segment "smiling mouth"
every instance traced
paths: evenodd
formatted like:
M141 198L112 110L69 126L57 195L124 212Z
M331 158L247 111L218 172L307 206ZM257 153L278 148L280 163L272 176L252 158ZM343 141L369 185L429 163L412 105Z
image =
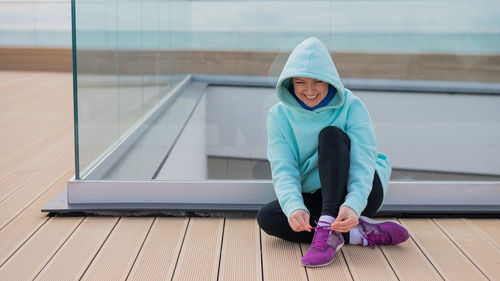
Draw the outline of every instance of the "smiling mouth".
M319 95L314 95L310 96L308 95L304 95L308 100L312 100L316 99Z

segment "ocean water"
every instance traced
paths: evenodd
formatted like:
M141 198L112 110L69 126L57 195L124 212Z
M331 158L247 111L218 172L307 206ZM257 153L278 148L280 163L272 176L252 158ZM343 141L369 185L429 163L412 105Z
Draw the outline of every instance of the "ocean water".
M500 34L475 34L417 33L303 33L260 33L200 32L194 32L191 36L191 45L193 49L239 49L262 50L291 50L299 43L307 37L314 36L318 38L332 50L343 51L376 52L406 52L429 53L458 53L491 54L500 54Z
M158 32L147 31L143 32L120 31L77 31L77 48L134 49L181 49L224 50L274 50L290 51L305 38L315 36L325 43L332 51L372 52L414 53L500 54L500 33L330 33L298 32ZM10 31L0 30L0 46L44 46L71 47L71 33L67 31Z

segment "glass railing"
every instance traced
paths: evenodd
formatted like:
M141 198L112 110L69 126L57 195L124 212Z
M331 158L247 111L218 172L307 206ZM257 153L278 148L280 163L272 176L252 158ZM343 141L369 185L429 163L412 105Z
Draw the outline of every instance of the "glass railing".
M140 148L143 156L166 143L173 143L162 156L161 166L148 176L135 176L133 166L126 166L126 161L133 161L140 166L148 165L146 158L132 159L122 152L113 172L107 172L101 177L110 180L149 180L270 179L269 168L266 159L266 141L265 121L267 110L277 101L272 86L282 69L291 50L304 39L313 36L321 40L329 49L345 85L350 88L366 103L374 122L380 151L387 152L395 170L394 179L413 180L482 180L497 179L499 175L500 117L496 110L500 107L500 5L498 1L279 1L164 1L158 0L96 1L75 1L76 28L73 35L76 40L77 83L78 157L79 175L82 179L116 149L127 151ZM149 141L126 142L140 126L175 131L175 137L150 132ZM145 125L144 120L168 100L172 97L155 124ZM183 101L179 86L195 82L207 84L188 89Z
M78 121L78 133L77 162L80 174L89 169L123 141L138 122L176 86L189 72L189 18L190 14L188 1L131 1L76 1L75 8L76 28L74 34L76 41L76 59L78 71L73 74L77 76L78 91L77 95L78 109L75 115Z

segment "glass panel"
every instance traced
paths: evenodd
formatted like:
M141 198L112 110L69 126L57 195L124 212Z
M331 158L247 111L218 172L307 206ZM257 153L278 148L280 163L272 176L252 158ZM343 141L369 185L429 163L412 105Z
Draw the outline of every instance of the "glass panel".
M116 1L76 1L76 37L78 76L78 100L79 160L80 174L82 178L82 171L90 165L93 161L97 161L99 156L119 138L119 107L118 84L116 47L117 43L117 18L116 14L117 8Z
M192 32L191 36L193 52L193 73L214 74L265 76L275 77L279 75L289 53L296 45L308 37L315 36L329 46L330 24L329 1L307 1L307 3L300 1L191 1Z
M146 112L151 109L154 105L158 103L160 95L160 71L159 67L160 43L160 19L159 0L147 0L143 1L142 14L142 34L143 56L143 73L142 80L144 100L144 105L143 112Z
M332 1L332 46L333 55L341 77L359 79L357 84L369 83L369 79L414 80L427 87L427 93L409 89L405 91L354 91L368 106L375 125L379 149L389 155L393 167L392 180L500 180L500 162L498 158L500 139L500 117L496 112L500 105L500 95L482 95L474 91L459 94L437 93L438 87L454 86L461 88L475 86L493 87L500 93L500 84L484 84L483 82L500 82L500 6L499 1L474 1L462 1Z
M67 24L71 22L70 13L70 1L0 1L0 46L46 47L71 47L71 25Z
M492 72L492 67L499 64L498 57L500 50L500 2L488 0L475 1L473 5L468 1L387 1L332 1L332 48L341 76L347 78L366 78L420 80L492 82L500 82L498 70Z
M193 73L210 74L265 76L271 78L278 76L290 51L302 40L310 36L318 37L331 49L334 60L342 78L354 84L354 92L367 104L374 122L380 151L388 153L394 167L393 180L499 180L500 162L495 158L500 141L498 115L495 110L500 106L500 96L465 91L459 95L449 95L436 90L446 84L426 84L426 81L479 82L499 82L500 9L490 9L500 5L494 1L478 1L472 8L469 1L315 1L306 5L301 1L192 1L192 57ZM166 179L197 179L205 176L193 170L193 163L208 163L206 178L241 179L271 178L265 157L265 113L276 100L273 89L256 89L236 87L209 87L202 107L193 113L193 127L206 124L207 142L189 143L181 137L175 149L164 168L175 172L159 174ZM415 80L429 90L381 91L356 90L356 85L365 85L373 80L366 79ZM193 147L206 146L207 159L194 158ZM196 118L198 110L207 116L205 121ZM474 85L499 87L492 84L467 84L463 87ZM388 90L394 82L386 81Z
M161 113L162 124L148 125L149 137L127 147L127 151L145 151L137 158L121 157L114 168L124 168L121 173L107 172L105 179L170 180L230 179L270 179L270 173L266 155L266 112L278 101L273 86L292 49L303 40L312 36L319 38L330 50L344 84L363 100L369 110L375 126L380 151L388 155L394 167L393 180L491 180L500 178L500 161L494 156L500 154L500 118L496 111L500 104L499 88L500 76L500 4L496 1L442 1L189 1L136 0L95 2L77 0L77 28L80 136L80 168L88 167L122 139L152 109L167 97L174 101ZM124 165L126 161L135 161L137 166L156 166L143 155L154 155L156 150L171 142L175 143L161 158L155 173L135 175L132 166ZM191 85L181 97L169 95L189 73L206 80L223 79L205 88L199 84ZM253 81L260 87L229 86L226 81ZM162 129L162 133L152 133L155 126Z
M35 3L0 3L0 45L7 46L35 46L35 28L36 24L35 19Z
M143 73L142 22L142 1L128 0L130 1L119 1L117 5L117 37L118 97L119 119L119 132L121 136L142 116L144 103L143 89L142 86Z
M36 26L35 31L35 46L65 47L70 46L71 34L70 26L67 24L71 22L71 18L70 1L66 3L60 2L47 2L49 3L40 2L34 3L36 12L35 17Z
M170 14L178 14L177 17L184 18L182 13L190 12L184 5L173 6L178 1L138 0L119 1L115 0L99 1L76 1L76 34L78 77L78 97L79 163L81 178L110 152L126 139L128 135L171 89L185 77L191 65L184 63L177 69L161 58L168 58L173 61L178 54L171 52L171 46L178 40L176 31L172 29ZM189 22L179 21L184 30L189 30ZM186 45L180 45L181 51L185 52Z
M473 6L470 1L458 0L449 1L445 0L437 1L392 1L388 0L372 1L332 1L334 17L332 17L333 47L334 51L344 51L390 53L429 53L452 54L497 54L500 50L499 25L498 21L500 2L492 0L483 0L475 1ZM352 17L353 13L356 17Z
M158 98L160 99L171 89L170 80L170 75L172 71L172 66L170 65L169 58L173 56L173 53L168 51L171 49L172 40L171 23L171 1L159 1L158 4L159 17L158 20L158 42L159 46L158 61L158 70L160 74L159 79L159 83L160 89Z
M191 1L191 62L193 74L216 75L238 76L263 77L265 82L273 81L279 74L291 50L304 39L314 36L329 44L330 24L329 1L285 1ZM247 87L209 86L165 162L156 178L162 180L237 179L270 179L270 171L266 155L266 122L267 110L278 101L272 87L251 88Z
M165 47L169 50L167 56L169 58L165 66L170 76L170 84L175 85L183 79L186 73L191 73L192 64L191 59L191 8L190 10L191 1L187 0L175 0L169 2L168 13L165 13L168 17L169 36L168 37L169 42Z

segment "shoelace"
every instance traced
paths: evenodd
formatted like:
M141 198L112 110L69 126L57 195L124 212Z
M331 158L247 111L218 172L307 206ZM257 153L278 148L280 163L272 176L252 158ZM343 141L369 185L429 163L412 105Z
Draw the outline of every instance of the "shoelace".
M362 241L366 240L367 241L369 246L373 249L376 245L384 244L388 244L390 243L390 239L388 235L379 233L374 230L369 231L371 232L366 233L366 234L362 232L363 236Z
M330 226L315 226L317 227L312 227L313 230L314 228L316 232L313 239L311 247L316 249L323 250L325 247L327 243L328 237L330 233L331 229ZM319 230L324 230L322 231L317 231Z

